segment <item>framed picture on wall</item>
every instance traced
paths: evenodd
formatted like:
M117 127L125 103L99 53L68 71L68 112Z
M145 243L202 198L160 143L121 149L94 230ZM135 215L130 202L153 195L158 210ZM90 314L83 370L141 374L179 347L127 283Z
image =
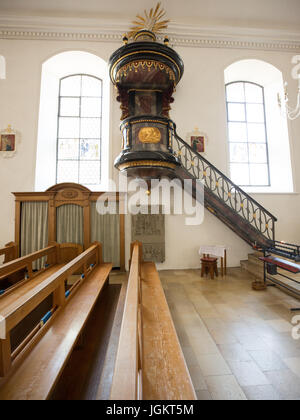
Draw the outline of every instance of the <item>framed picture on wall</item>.
M16 152L17 145L18 141L18 136L16 131L12 130L10 124L6 130L1 130L0 133L0 157L13 157Z
M15 151L15 134L1 134L0 139L0 151L3 152L8 152Z
M205 137L201 135L202 136L191 136L191 145L193 149L194 150L199 153L204 153L205 151Z

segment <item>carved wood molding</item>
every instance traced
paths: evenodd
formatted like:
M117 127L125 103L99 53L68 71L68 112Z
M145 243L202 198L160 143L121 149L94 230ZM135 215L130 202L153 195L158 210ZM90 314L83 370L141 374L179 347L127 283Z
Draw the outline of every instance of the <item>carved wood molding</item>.
M100 42L109 42L122 44L122 35L128 31L129 23L122 20L114 21L97 19L46 17L8 16L2 15L0 19L0 39L19 39L75 41ZM264 50L294 52L300 52L300 32L294 31L271 29L228 27L223 26L209 27L204 27L200 25L183 25L172 22L168 26L168 36L170 40L170 46L180 46L204 48L223 48Z
M21 221L21 210L23 202L48 202L48 240L51 242L56 240L56 208L62 205L69 204L75 204L83 207L84 229L84 246L86 250L90 244L90 235L91 231L90 222L90 206L91 202L96 202L101 196L104 200L109 196L112 200L120 203L120 208L123 209L126 198L126 193L91 192L88 188L81 185L72 183L56 184L45 192L28 192L14 193L16 203L15 234L17 248L20 243ZM125 271L125 218L124 213L120 213L120 265L121 271Z

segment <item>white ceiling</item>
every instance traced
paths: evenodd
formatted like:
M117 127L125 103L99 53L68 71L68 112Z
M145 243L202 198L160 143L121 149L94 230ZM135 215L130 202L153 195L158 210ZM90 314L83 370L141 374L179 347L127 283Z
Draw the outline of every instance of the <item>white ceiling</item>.
M224 26L273 29L300 30L300 0L162 0L162 4L167 12L167 17L174 23L198 24L200 26ZM0 0L0 16L7 15L63 17L73 17L110 19L119 22L131 22L137 13L143 13L144 8L149 9L156 5L157 0L132 0L128 1L120 0Z

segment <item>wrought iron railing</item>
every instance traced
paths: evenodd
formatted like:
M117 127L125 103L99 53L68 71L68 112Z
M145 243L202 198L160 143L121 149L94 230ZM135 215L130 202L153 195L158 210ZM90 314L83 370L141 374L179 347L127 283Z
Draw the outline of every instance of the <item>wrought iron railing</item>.
M274 254L297 261L298 263L300 260L300 245L292 244L288 243L284 241L275 241L272 247L270 247L267 251Z
M185 169L193 178L201 180L208 189L220 199L229 207L264 236L271 241L275 241L275 223L278 219L262 206L214 166L177 135L175 123L172 127L173 136L172 141L172 145L174 153L179 159Z

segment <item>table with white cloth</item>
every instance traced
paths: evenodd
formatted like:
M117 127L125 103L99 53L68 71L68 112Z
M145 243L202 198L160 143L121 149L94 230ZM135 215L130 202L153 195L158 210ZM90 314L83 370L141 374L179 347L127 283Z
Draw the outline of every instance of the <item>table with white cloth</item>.
M223 245L201 245L199 249L199 255L206 255L210 256L210 255L221 258L221 274L222 276L227 273L227 247Z

